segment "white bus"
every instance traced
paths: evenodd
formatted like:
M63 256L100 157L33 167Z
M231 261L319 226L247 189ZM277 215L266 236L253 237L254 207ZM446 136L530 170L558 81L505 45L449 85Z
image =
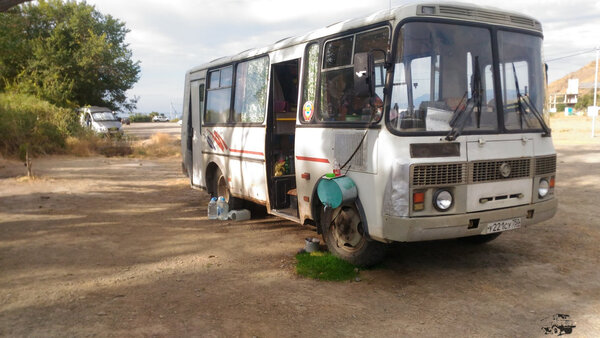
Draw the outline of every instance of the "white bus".
M386 243L433 240L464 237L469 242L486 242L507 231L547 220L555 214L557 207L554 191L556 160L545 107L546 73L542 58L542 30L540 22L523 14L464 4L413 3L375 13L365 18L340 22L299 37L287 38L267 47L248 50L233 56L220 58L187 71L185 78L182 136L183 170L189 176L192 187L207 190L212 196L223 195L235 209L243 199L264 205L269 213L304 224L316 225L332 253L357 265L370 265L382 260ZM324 182L338 182L343 200L333 201L319 195ZM324 176L331 172L338 163L344 178L330 180Z

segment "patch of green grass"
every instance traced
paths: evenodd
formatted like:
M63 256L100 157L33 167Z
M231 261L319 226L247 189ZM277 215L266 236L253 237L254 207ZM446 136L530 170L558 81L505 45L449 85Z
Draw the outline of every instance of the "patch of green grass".
M296 255L297 263L296 270L299 275L319 280L340 281L349 280L355 278L358 274L355 266L329 253L317 252L311 253L300 253Z

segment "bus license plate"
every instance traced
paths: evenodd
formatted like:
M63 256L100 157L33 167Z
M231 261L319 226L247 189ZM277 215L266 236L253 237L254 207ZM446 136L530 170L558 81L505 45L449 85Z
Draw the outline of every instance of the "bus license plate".
M521 218L516 218L512 219L504 220L488 223L487 228L483 234L487 234L499 232L516 229L521 227Z

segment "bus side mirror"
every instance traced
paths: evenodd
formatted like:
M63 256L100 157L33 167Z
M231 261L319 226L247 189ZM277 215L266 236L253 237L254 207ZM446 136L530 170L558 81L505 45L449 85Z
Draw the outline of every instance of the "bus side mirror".
M370 98L374 96L375 90L374 86L375 82L374 63L372 53L358 53L354 55L354 94L358 97Z

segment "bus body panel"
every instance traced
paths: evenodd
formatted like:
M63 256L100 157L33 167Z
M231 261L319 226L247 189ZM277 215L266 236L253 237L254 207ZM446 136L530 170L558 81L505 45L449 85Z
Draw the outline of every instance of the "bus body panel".
M254 127L241 127L227 128L230 132L224 135L231 135L231 139L227 141L229 145L228 169L228 177L232 194L263 203L267 202L267 196L265 176L265 131L264 126L258 126Z

